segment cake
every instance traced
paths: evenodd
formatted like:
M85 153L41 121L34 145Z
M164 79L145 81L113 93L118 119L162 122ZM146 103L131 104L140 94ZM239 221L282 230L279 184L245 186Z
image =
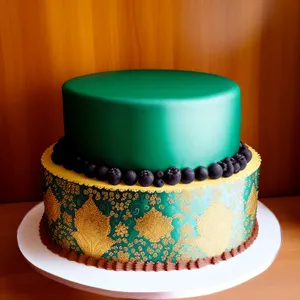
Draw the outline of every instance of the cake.
M198 72L165 70L126 70L99 73L77 77L65 82L62 88L63 102L64 136L46 150L41 159L43 196L45 210L40 225L41 240L50 250L70 260L110 270L139 271L164 271L200 268L209 264L215 264L233 257L245 250L253 243L258 233L258 224L256 219L260 157L254 149L240 141L241 117L240 87L233 81L221 76Z

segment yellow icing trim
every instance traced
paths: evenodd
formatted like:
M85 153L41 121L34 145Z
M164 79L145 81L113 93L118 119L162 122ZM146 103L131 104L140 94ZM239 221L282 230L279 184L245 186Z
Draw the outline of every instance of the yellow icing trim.
M108 183L99 181L96 179L91 179L82 174L79 174L73 171L67 170L62 166L57 165L53 163L51 159L51 155L53 151L53 144L43 154L41 160L42 165L44 168L55 176L69 181L77 184L109 190L116 191L114 190L125 191L127 190L132 191L159 192L180 192L184 190L193 189L200 188L198 189L224 184L235 181L239 179L246 178L258 169L261 163L261 158L259 154L252 148L248 146L251 151L253 156L251 161L247 165L246 169L242 171L227 178L222 177L216 180L210 179L203 181L195 181L189 184L180 183L174 186L169 185L165 184L162 188L158 188L154 186L147 187L143 187L138 184L132 186L128 186L122 183L115 186Z

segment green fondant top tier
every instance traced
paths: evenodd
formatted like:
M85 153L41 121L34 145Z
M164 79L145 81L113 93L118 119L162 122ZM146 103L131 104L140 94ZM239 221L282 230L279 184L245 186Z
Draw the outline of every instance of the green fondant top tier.
M224 77L204 73L185 71L157 70L132 70L100 73L78 77L67 81L63 86L63 98L65 135L71 142L76 150L88 159L123 169L149 169L153 171L174 166L180 168L189 167L194 168L201 165L206 167L213 163L235 154L238 150L240 138L241 113L240 100L240 89L236 83Z

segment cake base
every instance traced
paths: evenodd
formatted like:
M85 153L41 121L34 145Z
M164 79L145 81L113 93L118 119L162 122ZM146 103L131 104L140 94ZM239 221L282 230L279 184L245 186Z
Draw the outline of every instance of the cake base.
M281 232L279 222L270 210L259 202L257 218L259 225L259 233L257 239L251 247L237 256L225 262L200 269L164 272L140 272L122 271L118 272L90 267L67 260L51 252L41 241L39 235L39 223L44 211L44 204L40 203L27 213L20 225L17 234L19 249L28 262L39 272L49 278L77 289L112 297L143 299L170 299L206 295L228 289L244 282L256 276L264 271L271 265L278 253L281 243Z

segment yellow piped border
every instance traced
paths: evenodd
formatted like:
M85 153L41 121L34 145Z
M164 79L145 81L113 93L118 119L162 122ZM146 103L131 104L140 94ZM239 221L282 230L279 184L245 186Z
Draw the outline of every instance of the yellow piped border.
M137 184L130 186L126 185L122 183L114 186L106 182L102 182L95 179L91 179L82 174L79 174L71 170L67 170L62 166L54 164L51 159L51 155L53 151L53 144L44 152L41 159L41 163L44 168L48 171L55 176L81 185L114 191L116 190L123 191L141 191L153 193L154 192L158 193L161 192L180 192L184 190L193 189L198 189L225 184L243 178L245 178L250 175L258 169L261 163L261 158L259 154L252 148L248 146L253 156L250 162L248 163L246 168L242 171L227 178L222 177L216 180L210 179L203 181L195 181L189 184L178 183L177 185L173 186L165 184L162 188L154 187L156 186L144 187Z

